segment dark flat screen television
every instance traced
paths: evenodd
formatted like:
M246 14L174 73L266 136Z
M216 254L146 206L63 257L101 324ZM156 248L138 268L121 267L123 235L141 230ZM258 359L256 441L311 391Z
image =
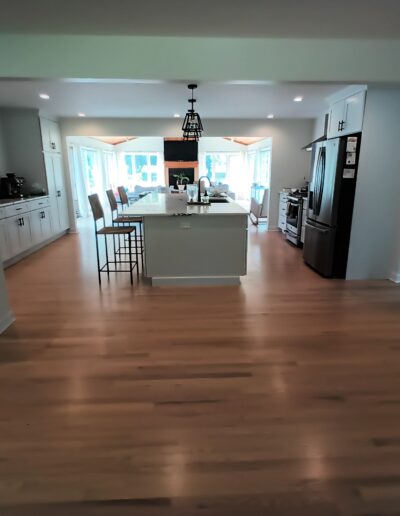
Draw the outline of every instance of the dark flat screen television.
M182 140L178 141L168 140L164 140L164 161L198 161L198 142L194 141L186 141Z

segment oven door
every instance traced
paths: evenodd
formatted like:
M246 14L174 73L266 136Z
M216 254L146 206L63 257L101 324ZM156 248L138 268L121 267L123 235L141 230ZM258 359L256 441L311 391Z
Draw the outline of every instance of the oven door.
M301 213L301 208L298 200L289 200L287 204L287 209L286 222L287 230L293 233L298 234L301 227L301 223L300 219Z

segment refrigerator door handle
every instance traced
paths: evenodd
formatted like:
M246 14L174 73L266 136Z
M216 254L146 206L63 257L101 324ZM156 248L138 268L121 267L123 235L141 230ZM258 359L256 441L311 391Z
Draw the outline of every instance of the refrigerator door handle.
M331 229L329 228L321 228L315 225L311 224L307 221L306 220L305 226L316 230L322 233L327 233L331 231Z
M315 209L314 211L317 216L320 214L320 211L324 186L326 158L326 151L325 147L321 147L320 153L318 165L319 165L318 170L318 186L315 191L316 195Z

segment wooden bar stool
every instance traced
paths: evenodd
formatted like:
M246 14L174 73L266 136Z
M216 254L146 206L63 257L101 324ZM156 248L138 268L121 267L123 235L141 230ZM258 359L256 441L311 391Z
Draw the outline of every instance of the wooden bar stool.
M143 235L141 230L142 226L142 218L136 216L126 215L118 212L118 204L112 189L106 191L107 196L111 210L113 225L125 225L132 226L139 229L136 235L136 241L138 245L138 253L141 257L142 271L144 270L144 248ZM115 242L114 245L114 253L119 256L126 253L126 246L121 246L119 239L118 240L119 246L117 251L115 248ZM127 198L126 194L125 192L126 200Z
M87 196L92 210L94 220L97 260L99 285L101 285L101 272L107 272L108 279L110 272L129 272L131 284L133 284L133 270L136 266L137 271L137 275L139 275L138 264L138 253L136 233L135 227L131 226L120 227L114 226L106 226L105 221L104 212L97 193ZM114 254L114 260L109 260L107 241L107 236L112 234L114 239L116 235L128 238L128 250L129 260L124 261L120 260L116 263ZM100 264L100 257L98 239L98 235L104 235L106 262L102 267ZM132 234L134 234L135 239L136 261L132 260ZM117 269L116 264L129 264L129 269ZM97 224L100 219L103 219L103 227L99 228ZM110 264L114 264L115 269L110 269Z

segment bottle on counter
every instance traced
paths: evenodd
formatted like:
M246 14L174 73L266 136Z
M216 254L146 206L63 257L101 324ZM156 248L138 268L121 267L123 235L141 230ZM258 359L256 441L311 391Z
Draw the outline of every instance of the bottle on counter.
M202 200L203 203L208 204L209 202L209 198L208 194L207 189L205 189L204 194Z

